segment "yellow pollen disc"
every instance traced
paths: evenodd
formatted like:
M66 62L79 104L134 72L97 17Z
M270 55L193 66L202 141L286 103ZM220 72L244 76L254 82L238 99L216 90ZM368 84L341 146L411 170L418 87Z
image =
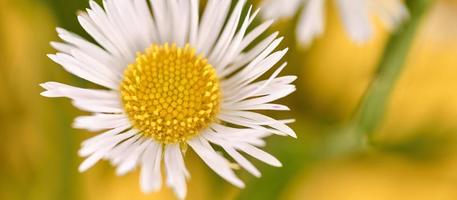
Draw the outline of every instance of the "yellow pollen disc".
M216 116L219 111L221 98L219 81L215 69L209 64L205 58L196 55L194 49L187 45L183 48L176 47L176 45L166 45L153 45L147 49L142 53L138 53L135 63L128 66L125 71L123 80L120 87L121 96L124 108L126 113L136 129L144 136L150 137L165 144L185 142L192 137L197 135L214 121Z

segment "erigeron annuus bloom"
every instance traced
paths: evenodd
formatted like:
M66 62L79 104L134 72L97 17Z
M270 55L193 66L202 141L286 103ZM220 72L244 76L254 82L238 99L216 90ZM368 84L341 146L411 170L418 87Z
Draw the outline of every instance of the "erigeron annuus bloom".
M186 197L186 180L190 178L184 162L183 156L188 146L215 172L229 182L239 187L244 187L244 183L235 175L233 168L235 163L255 176L260 176L260 172L240 153L244 153L273 166L282 166L277 159L259 148L265 145L264 138L272 134L296 136L294 131L286 125L293 120L277 120L254 111L263 110L289 110L286 106L270 103L295 91L294 76L278 76L287 63L277 65L288 50L275 50L282 40L274 33L266 37L253 47L247 47L271 25L273 21L267 21L247 31L258 12L248 9L245 17L241 14L247 2L239 0L231 10L231 0L209 0L201 16L199 16L199 0L105 0L102 7L94 2L90 1L90 9L78 16L81 26L99 44L94 44L61 28L57 29L59 36L64 42L51 42L60 53L48 56L70 73L103 87L105 89L85 89L50 81L41 85L45 90L42 95L48 97L68 97L77 108L94 114L75 118L74 128L105 132L83 142L79 154L86 158L78 169L83 172L102 159L108 160L117 168L116 173L120 176L141 166L140 183L143 192L151 192L159 190L162 184L162 162L166 176L166 184L173 189L179 198ZM220 146L234 163L229 161L213 149L213 145ZM266 80L257 80L272 68L276 68Z
M373 33L373 26L371 17L376 16L381 20L388 30L393 31L409 16L407 9L401 0L334 0L337 5L345 30L355 43L364 43L372 37ZM263 18L283 18L292 17L300 8L304 8L299 15L298 23L296 29L297 40L304 46L309 46L315 38L319 37L323 33L325 25L325 6L328 0L263 0L262 11Z

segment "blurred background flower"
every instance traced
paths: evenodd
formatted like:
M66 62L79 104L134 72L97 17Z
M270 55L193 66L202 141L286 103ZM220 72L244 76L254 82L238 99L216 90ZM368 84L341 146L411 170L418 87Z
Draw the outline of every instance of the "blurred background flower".
M401 0L335 0L341 19L347 33L355 43L363 43L372 38L373 34L372 18L377 17L392 32L407 19L409 14L407 9ZM305 46L309 46L314 39L322 35L326 22L326 8L325 6L327 1L323 0L290 0L286 1L278 0L264 0L262 6L262 15L266 18L290 18L300 10L296 32L298 42Z
M241 191L229 185L213 174L192 154L185 160L193 174L189 184L189 199L309 199L313 200L402 199L457 199L457 122L457 25L457 0L430 0L425 14L420 20L401 72L382 111L382 115L370 135L370 144L354 151L344 152L338 147L354 142L352 137L344 137L346 128L353 123L354 116L373 80L377 79L379 62L386 58L385 48L393 48L391 35L379 21L375 21L374 37L363 45L354 44L345 32L335 4L330 0L325 6L326 30L306 51L295 42L295 28L300 15L278 21L271 30L280 30L280 34L286 37L285 45L291 47L288 57L289 65L288 74L299 74L298 91L287 100L297 121L293 126L299 138L297 142L287 138L274 137L269 140L267 149L280 159L284 166L278 169L256 162L263 173L262 179L255 179L244 172L240 174L246 182L247 188ZM81 86L87 84L68 74L50 61L45 55L53 52L48 42L58 38L53 27L60 26L84 35L75 18L77 11L88 6L87 0L1 0L0 5L0 93L0 124L2 128L0 151L0 199L174 199L172 192L166 189L157 194L145 195L138 189L138 172L115 178L114 170L105 161L84 174L77 173L77 166L83 160L76 155L80 141L93 135L84 131L74 131L70 126L73 118L81 114L64 99L50 101L40 96L41 89L38 84L47 80L58 80ZM410 0L408 5L427 0ZM250 1L260 6L262 0ZM290 113L284 113L285 117L290 117Z

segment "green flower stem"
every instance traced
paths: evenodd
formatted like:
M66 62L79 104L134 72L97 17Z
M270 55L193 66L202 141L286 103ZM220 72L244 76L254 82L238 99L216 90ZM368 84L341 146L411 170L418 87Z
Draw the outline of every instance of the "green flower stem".
M430 6L432 1L433 0L407 0L406 3L410 12L410 18L390 39L386 47L381 61L374 79L362 100L354 116L351 130L356 132L358 134L365 134L369 137L372 135L382 120L391 94L396 83L401 74L413 40L422 18ZM363 138L363 135L358 135Z

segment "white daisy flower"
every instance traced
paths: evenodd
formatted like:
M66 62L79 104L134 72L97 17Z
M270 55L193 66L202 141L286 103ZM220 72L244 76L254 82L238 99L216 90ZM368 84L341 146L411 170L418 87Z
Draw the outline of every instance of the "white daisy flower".
M373 16L379 17L388 30L393 31L409 16L407 9L401 0L335 0L339 10L345 28L350 37L357 43L361 43L365 42L371 38L373 34L373 26L370 18ZM326 0L263 0L262 14L264 18L283 18L292 17L300 8L304 8L299 17L299 21L296 30L297 40L304 46L309 46L315 38L319 37L323 33L325 25L325 6Z
M241 0L231 9L231 0L209 0L201 16L199 14L199 0L141 0L105 0L102 7L91 0L89 9L78 16L79 23L98 44L94 44L59 27L57 32L64 43L51 42L60 53L48 56L70 73L103 87L105 89L85 89L54 82L48 82L40 85L47 90L41 94L47 97L69 97L77 108L94 114L75 118L74 128L105 132L83 142L79 154L86 158L78 170L85 171L102 159L109 160L117 169L117 174L122 175L134 170L137 166L141 167L140 184L144 192L158 191L162 186L161 169L163 160L166 176L166 184L171 187L179 198L186 198L186 180L190 178L183 156L188 146L216 173L234 185L241 188L245 185L235 174L233 169L239 166L258 177L260 173L242 153L274 166L282 166L277 159L259 148L265 145L264 138L273 134L296 137L294 131L286 125L293 120L277 120L254 111L263 110L288 110L288 107L271 102L286 96L295 91L294 76L277 77L286 64L276 67L288 49L275 51L283 38L277 38L277 33L271 34L256 45L248 48L273 22L267 21L247 31L257 14L249 6L246 16L241 15L247 1ZM211 146L218 145L234 160L232 164ZM267 80L258 79L273 68L277 68Z

